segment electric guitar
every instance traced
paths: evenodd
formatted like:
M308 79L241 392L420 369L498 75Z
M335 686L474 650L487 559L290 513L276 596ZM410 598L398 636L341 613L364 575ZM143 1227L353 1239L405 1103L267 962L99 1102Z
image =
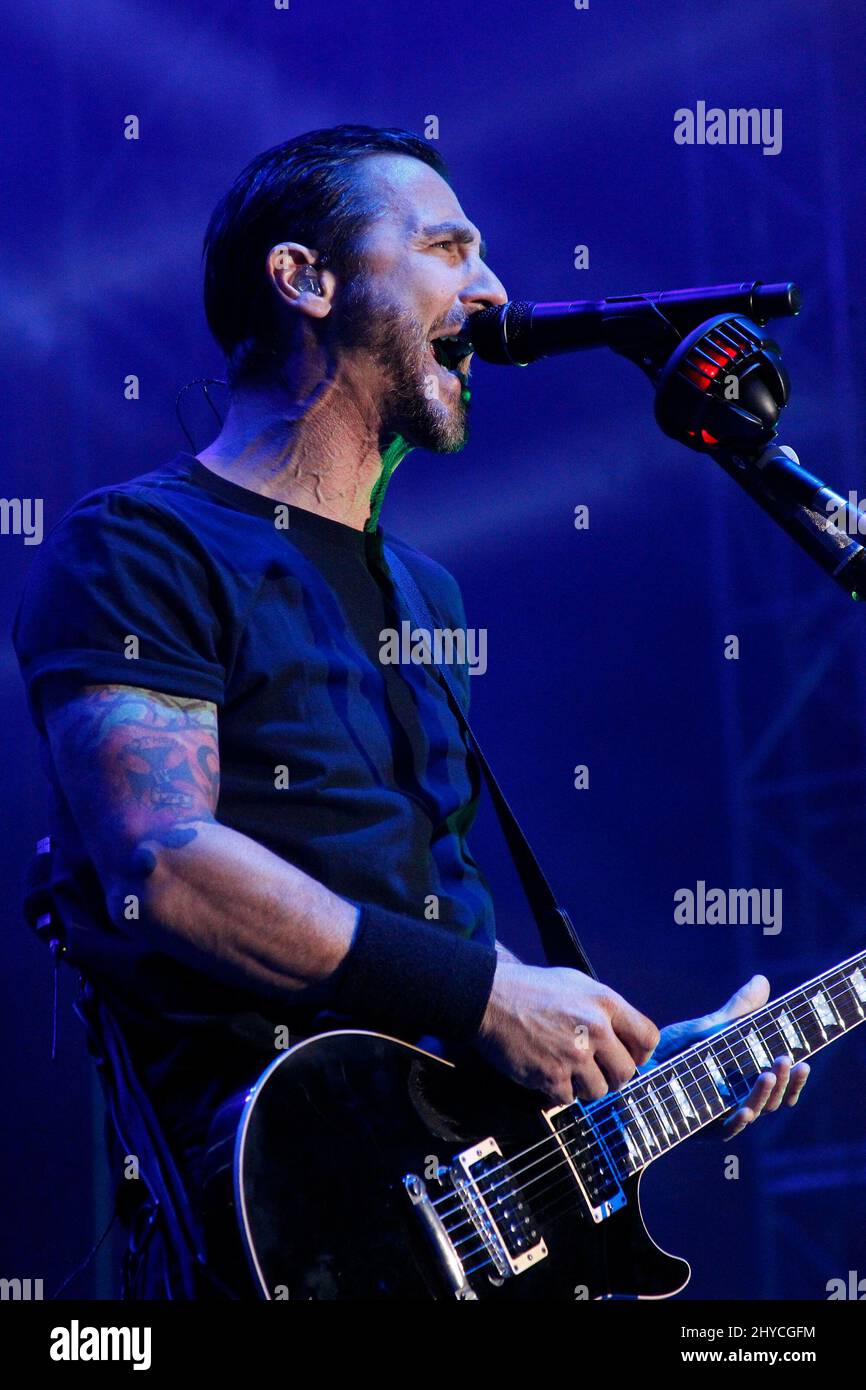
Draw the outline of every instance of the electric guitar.
M688 1263L659 1249L645 1228L638 1199L641 1175L650 1163L742 1102L759 1072L784 1052L799 1062L848 1032L866 1017L866 951L825 972L589 1104L544 1105L544 1097L510 1081L475 1056L455 1064L396 1039L363 1030L332 1031L298 1043L271 1064L247 1094L237 1126L234 1165L235 1207L257 1289L267 1299L334 1300L660 1298L678 1293L691 1277Z

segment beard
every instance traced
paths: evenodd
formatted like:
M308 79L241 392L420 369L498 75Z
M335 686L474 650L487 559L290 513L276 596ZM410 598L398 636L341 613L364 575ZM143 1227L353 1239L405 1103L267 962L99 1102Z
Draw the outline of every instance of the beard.
M461 391L451 390L432 356L427 334L419 321L375 292L367 276L357 275L344 288L339 321L339 346L344 349L364 349L381 370L383 389L381 404L383 433L400 434L409 444L440 453L457 452L463 448L468 438L468 411ZM449 325L447 320L435 326L433 331L450 328L456 333L462 322Z

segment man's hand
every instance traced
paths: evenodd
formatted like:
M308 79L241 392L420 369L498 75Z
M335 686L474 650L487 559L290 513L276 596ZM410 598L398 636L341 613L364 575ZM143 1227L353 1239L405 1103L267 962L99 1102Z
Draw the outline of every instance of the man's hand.
M762 1114L777 1110L782 1104L794 1106L810 1072L809 1063L803 1062L793 1065L790 1056L781 1055L774 1060L772 1070L761 1072L746 1101L730 1114L709 1127L708 1133L718 1133L724 1141L732 1139ZM690 1045L711 1036L731 1022L760 1008L769 999L770 985L765 976L756 975L736 992L722 1008L705 1016L668 1026L662 1030L658 1046L648 1065L648 1069L672 1057Z
M491 994L475 1047L493 1065L520 1084L543 1092L555 1104L568 1104L576 1097L594 1101L632 1078L640 1064L647 1061L660 1039L657 1027L612 990L579 971L563 967L535 967L522 964L500 951Z

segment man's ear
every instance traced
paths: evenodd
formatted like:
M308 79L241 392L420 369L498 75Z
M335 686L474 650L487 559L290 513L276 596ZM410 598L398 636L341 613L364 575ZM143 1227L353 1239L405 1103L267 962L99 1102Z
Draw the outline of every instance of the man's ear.
M317 252L298 243L284 242L271 247L266 259L266 269L275 291L287 307L315 318L325 318L330 311L337 280L331 271L316 266Z

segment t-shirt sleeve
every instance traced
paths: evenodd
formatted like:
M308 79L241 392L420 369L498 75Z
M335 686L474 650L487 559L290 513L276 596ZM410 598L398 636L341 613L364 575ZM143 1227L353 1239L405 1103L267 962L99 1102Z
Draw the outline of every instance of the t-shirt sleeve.
M60 520L43 542L29 572L13 628L13 640L34 720L42 728L39 697L44 682L57 674L87 683L120 683L221 703L225 692L225 669L220 660L220 622L206 556L186 527L167 510L130 491L103 489L86 497Z

